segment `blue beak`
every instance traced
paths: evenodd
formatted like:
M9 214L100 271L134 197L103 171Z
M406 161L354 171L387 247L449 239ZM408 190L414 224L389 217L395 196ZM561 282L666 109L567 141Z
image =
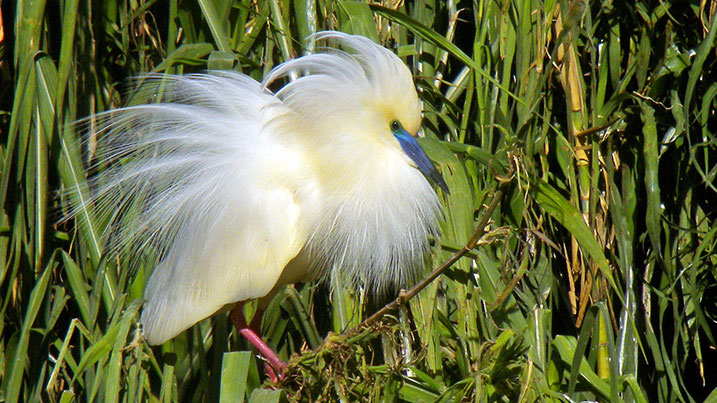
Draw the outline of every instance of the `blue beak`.
M415 138L412 136L401 127L399 130L392 131L398 141L402 149L411 159L425 176L439 186L444 192L448 194L450 193L446 184L442 176L437 170Z

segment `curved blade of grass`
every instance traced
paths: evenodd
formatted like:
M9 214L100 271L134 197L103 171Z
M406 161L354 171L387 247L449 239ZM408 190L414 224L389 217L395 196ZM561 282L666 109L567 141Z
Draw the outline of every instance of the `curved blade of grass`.
M339 0L338 4L344 15L342 26L342 31L367 37L377 43L379 42L378 34L371 9L368 4L362 2Z
M601 248L590 229L585 222L581 213L570 203L554 188L546 182L540 181L533 189L534 198L542 208L564 226L577 240L581 247L593 260L597 265L601 272L621 300L622 297L612 275L609 264Z
M657 131L654 113L654 109L643 100L640 104L641 108L643 143L643 156L645 163L645 169L644 182L647 198L646 224L649 237L654 251L657 255L658 259L662 259L660 221L661 223L661 207L659 177L658 144Z
M717 12L716 10L710 18L711 22L709 30L706 36L698 48L696 54L694 61L688 75L688 80L685 92L685 99L684 106L685 110L689 110L692 97L695 91L695 87L698 81L703 75L703 65L711 51L712 47L715 46L715 37L717 34ZM708 176L703 170L698 161L696 161L694 152L695 148L690 148L690 158L694 167L696 168L707 184L713 191L717 191L717 189L712 182L706 180ZM689 124L684 129L689 133ZM689 135L686 138L690 139Z
M122 350L128 332L129 326L134 320L141 305L141 300L136 300L131 303L120 319L109 327L101 338L95 342L90 339L91 345L83 354L73 379L72 383L76 382L77 377L82 375L85 370L107 356L111 352Z
M217 12L214 1L208 0L199 0L198 3L200 7L214 39L217 46L220 51L230 53L232 52L229 39L225 31L223 22Z
M14 354L8 358L7 366L5 376L4 388L5 392L4 396L6 400L11 402L18 401L22 384L23 374L26 370L27 358L30 335L34 323L44 300L47 295L47 290L51 274L56 266L53 254L45 268L43 273L32 290L30 294L26 313L23 319L22 326L17 344L14 350Z
M609 401L610 395L610 388L607 382L599 377L590 367L585 359L580 359L580 367L572 369L581 380L585 381L585 385L589 386L591 390L607 401ZM557 353L559 358L567 368L572 368L571 364L575 359L575 354L577 354L577 344L575 338L569 336L559 335L555 337L552 345Z
M193 43L188 44L183 44L171 53L151 71L154 73L167 71L176 64L194 61L199 61L214 51L214 46L208 43Z
M142 304L142 300L135 300L130 303L122 314L122 319L119 321L117 334L112 347L112 351L107 366L107 370L104 376L104 394L103 398L105 402L111 403L119 401L120 397L122 377L121 375L122 365L122 361L125 349L125 343L131 327L136 321L137 314ZM134 348L141 348L141 346L137 346Z

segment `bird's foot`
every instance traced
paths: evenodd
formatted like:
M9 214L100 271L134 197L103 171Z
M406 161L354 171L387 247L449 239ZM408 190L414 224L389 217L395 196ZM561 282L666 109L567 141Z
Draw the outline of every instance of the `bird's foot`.
M247 324L242 310L243 302L239 302L235 306L230 314L230 318L237 331L251 344L256 348L265 362L265 367L266 375L275 383L283 379L288 365L282 360L278 356L261 338L258 334L259 332L258 326L263 312L258 312L253 319L251 324Z
M267 375L274 383L284 378L284 374L288 365L277 356L275 352L249 327L246 327L238 330L241 335L247 339L259 352L265 361L265 367Z

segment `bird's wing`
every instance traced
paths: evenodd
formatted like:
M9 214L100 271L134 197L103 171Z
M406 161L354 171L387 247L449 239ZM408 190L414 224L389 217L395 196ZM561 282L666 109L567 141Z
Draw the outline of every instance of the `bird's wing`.
M257 195L251 204L252 210L237 211L241 207L229 204L226 208L216 208L190 218L151 277L145 290L146 302L141 320L144 334L150 344L159 344L214 313L226 304L268 294L275 285L282 270L290 260L296 256L305 241L298 228L299 206L287 189L278 188L270 190L256 189L243 189L248 192L257 191ZM220 203L233 203L242 198L237 195L223 195ZM238 188L227 193L240 192Z
M289 142L291 130L297 130L288 110L254 80L240 74L224 73L220 75L201 75L150 79L144 90L150 98L162 94L169 101L111 111L99 117L101 150L95 159L107 168L90 181L96 208L103 220L110 222L109 243L113 248L140 255L154 254L158 263L145 289L146 303L141 320L146 338L152 344L161 343L232 302L266 295L272 289L286 264L297 255L306 241L307 233L301 225L302 203L297 197L297 187L305 165L295 147Z

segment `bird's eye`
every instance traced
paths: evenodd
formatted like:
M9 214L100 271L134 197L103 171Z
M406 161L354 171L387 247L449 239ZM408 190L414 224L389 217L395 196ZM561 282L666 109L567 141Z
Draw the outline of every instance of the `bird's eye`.
M390 127L393 132L397 132L400 131L401 127L401 125L397 120L393 120L390 124Z

